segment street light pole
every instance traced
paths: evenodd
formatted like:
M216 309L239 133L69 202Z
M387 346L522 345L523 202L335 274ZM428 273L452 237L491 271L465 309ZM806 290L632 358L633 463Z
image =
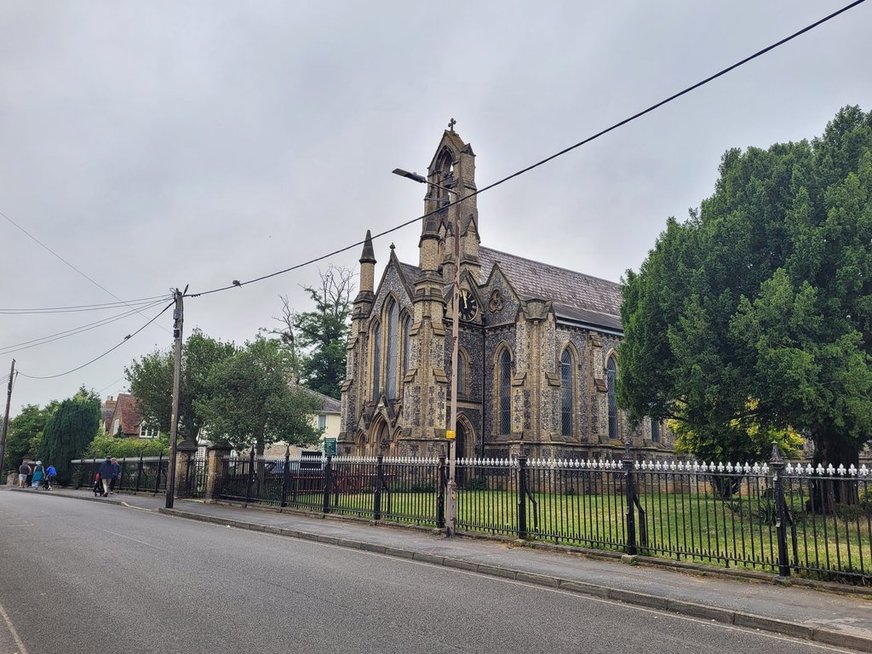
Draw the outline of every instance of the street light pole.
M455 190L430 181L421 175L396 168L392 172L400 176L444 190L448 193L449 203L455 206L453 223L454 239L453 247L454 261L454 274L452 298L452 333L450 407L449 421L446 436L449 446L447 491L445 495L444 511L447 537L453 536L456 531L456 505L457 496L456 473L456 443L458 376L457 371L459 351L459 306L460 284L460 207ZM455 199L451 200L452 194Z
M174 367L172 404L170 428L170 451L165 498L165 508L171 509L174 505L176 478L176 462L178 454L177 443L177 433L179 417L180 381L182 346L183 314L183 298L187 288L183 292L177 288L174 292L175 307L174 316Z

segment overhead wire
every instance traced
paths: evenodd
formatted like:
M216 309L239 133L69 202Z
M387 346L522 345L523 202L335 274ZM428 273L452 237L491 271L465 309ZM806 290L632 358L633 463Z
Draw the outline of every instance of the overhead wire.
M58 378L75 372L101 359L109 354L131 339L146 328L170 308L174 306L175 301L171 301L158 313L135 331L128 335L113 347L94 358L76 367L62 373L51 375L41 376L31 375L18 371L21 376L29 379L44 380Z
M843 13L861 4L867 0L855 0L855 1L799 30L684 89L598 132L537 162L492 183L429 212L371 236L373 240L379 238L441 212L466 200L479 195L541 166L605 135L699 88L790 41L829 21ZM366 242L360 240L328 253L271 273L243 281L234 280L231 284L199 292L186 294L187 297L195 298L221 292L255 283L302 268L337 255L362 245Z
M0 215L4 218L11 224L66 265L122 304L126 304L126 302L68 261L20 225L4 212L0 210ZM161 325L157 325L166 331L170 331Z
M161 303L161 301L153 301L147 305L129 310L117 315L108 317L97 321L52 334L11 345L0 347L0 355L9 354L66 338L86 332L131 316L143 310L147 310Z
M408 226L512 180L609 133L703 86L827 22L867 0L855 1L778 41L678 92L598 132L539 161L434 210L373 235L374 240ZM184 293L188 297L194 298L221 292L265 280L312 264L337 255L364 244L365 240L360 240L328 253L271 273L243 281L234 280L231 284L196 293ZM137 330L104 353L77 367L63 373L46 376L36 376L19 373L28 379L52 379L75 372L106 356L152 323L175 303L171 301L167 306ZM123 304L127 304L44 244L0 210L0 215L64 263Z
M0 314L7 315L18 315L39 314L62 313L81 312L107 310L118 308L125 306L129 307L146 305L150 306L152 302L171 298L170 293L161 295L124 301L110 303L90 304L50 307L16 308L0 308Z

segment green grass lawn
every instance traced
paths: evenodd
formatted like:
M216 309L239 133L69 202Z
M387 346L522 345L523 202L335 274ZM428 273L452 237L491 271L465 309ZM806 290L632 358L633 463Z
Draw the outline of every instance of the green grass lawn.
M635 511L637 545L641 554L727 566L777 571L777 549L774 504L767 494L747 490L724 501L702 484L697 492L649 492L638 495L639 510ZM527 537L566 545L618 551L626 550L626 500L623 493L530 493L525 502L527 517ZM801 497L787 496L792 522L788 523L788 556L795 572L828 577L827 570L836 573L861 573L868 584L872 575L872 518L861 510L838 518L806 513ZM459 488L457 498L457 530L515 537L518 533L518 499L515 491ZM436 526L436 492L384 492L381 497L381 520ZM374 498L372 491L331 495L331 512L373 518ZM323 505L323 492L307 491L288 496L288 505L320 511ZM270 488L262 499L279 503L281 488Z

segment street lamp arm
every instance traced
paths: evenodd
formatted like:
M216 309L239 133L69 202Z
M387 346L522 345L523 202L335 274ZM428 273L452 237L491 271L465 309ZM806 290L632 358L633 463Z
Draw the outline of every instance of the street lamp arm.
M402 177L404 177L420 183L427 183L427 179L423 176L414 172L410 172L399 168L395 168L392 173Z

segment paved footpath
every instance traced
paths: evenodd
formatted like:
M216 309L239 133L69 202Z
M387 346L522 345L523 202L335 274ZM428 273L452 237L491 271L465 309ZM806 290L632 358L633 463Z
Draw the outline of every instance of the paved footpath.
M656 566L640 558L635 566L622 563L620 557L589 556L524 546L519 543L468 537L445 538L432 530L376 525L368 522L309 514L266 510L177 499L173 509L165 509L163 495L114 495L108 498L95 498L90 491L57 490L51 491L17 490L44 495L49 502L57 498L73 498L108 503L180 517L337 545L486 574L700 618L778 633L860 651L872 652L872 592L831 584L784 583L768 575L727 576L715 573L690 572L664 562Z

